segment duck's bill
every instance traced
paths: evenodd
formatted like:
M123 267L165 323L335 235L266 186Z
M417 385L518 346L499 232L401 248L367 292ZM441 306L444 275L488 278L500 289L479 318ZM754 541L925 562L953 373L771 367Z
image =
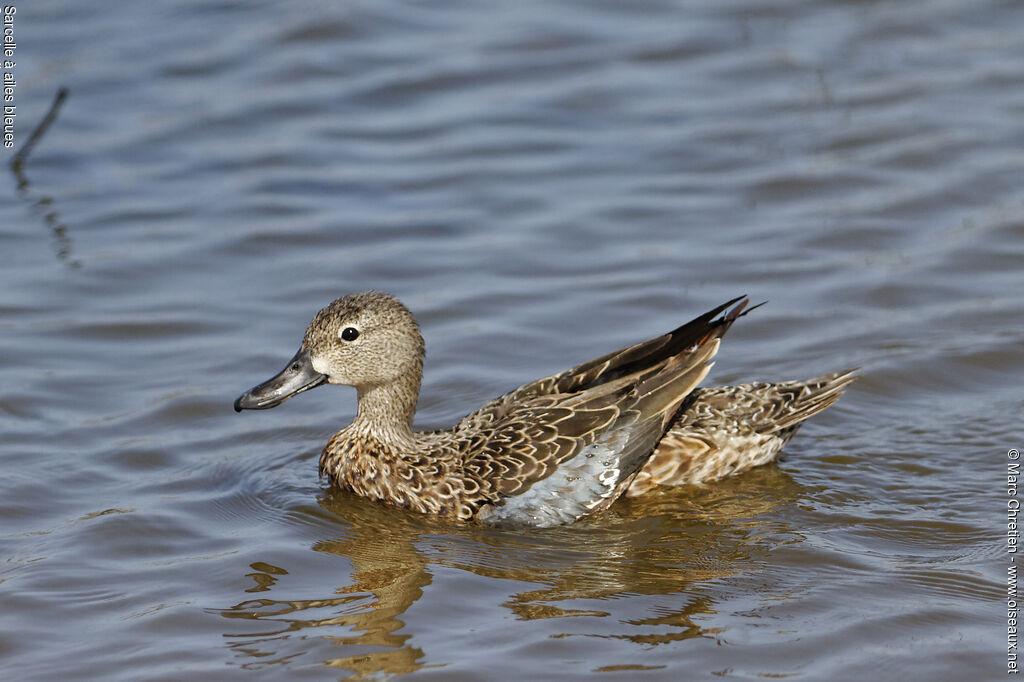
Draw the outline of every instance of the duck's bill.
M236 413L246 409L266 409L275 407L291 397L327 382L327 376L316 371L313 367L308 352L301 349L289 362L284 370L265 382L253 388L236 399L234 406Z

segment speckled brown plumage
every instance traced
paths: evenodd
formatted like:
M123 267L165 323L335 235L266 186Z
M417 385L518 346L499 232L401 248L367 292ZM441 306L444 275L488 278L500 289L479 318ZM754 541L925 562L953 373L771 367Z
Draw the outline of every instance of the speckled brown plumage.
M604 509L622 494L636 495L658 486L713 480L771 459L801 421L831 403L853 374L831 375L806 383L758 384L693 391L709 370L723 334L744 311L746 299L734 299L671 332L523 386L483 406L447 431L415 432L411 427L421 380L424 345L413 316L396 298L373 291L340 298L319 312L308 327L300 350L282 373L238 398L235 409L272 407L323 382L356 386L359 398L356 419L330 439L320 458L320 472L333 484L387 504L451 518L497 524L558 525Z
M828 407L841 395L843 388L856 378L854 370L828 374L808 380L773 383L759 382L740 385L697 389L691 394L679 416L668 429L650 458L624 494L634 498L658 487L709 483L772 461L791 438L804 420Z

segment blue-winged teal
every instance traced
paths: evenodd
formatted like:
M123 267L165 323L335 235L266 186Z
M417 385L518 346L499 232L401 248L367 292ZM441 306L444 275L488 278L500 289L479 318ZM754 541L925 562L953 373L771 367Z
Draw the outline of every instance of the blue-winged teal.
M301 348L281 373L236 399L234 409L266 409L324 383L354 386L358 392L358 413L351 424L334 435L322 451L319 469L335 485L392 505L456 519L495 524L560 525L604 509L620 496L638 496L656 487L709 482L772 460L805 419L831 405L855 376L852 370L801 381L696 389L709 370L723 334L744 311L747 298L734 299L664 335L596 359L559 374L532 382L488 403L447 430L420 433L411 429L422 377L424 342L413 316L399 300L380 292L365 292L338 299L317 313L306 331Z

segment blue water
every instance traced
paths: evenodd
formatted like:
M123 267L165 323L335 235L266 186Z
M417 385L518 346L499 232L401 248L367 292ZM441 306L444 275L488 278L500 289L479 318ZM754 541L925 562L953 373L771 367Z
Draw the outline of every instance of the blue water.
M1024 211L1024 11L1011 2L583 2L155 3L17 2L16 141L23 144L62 84L71 94L22 171L0 184L0 671L9 680L477 679L991 679L1005 671L1007 450L1021 447ZM543 531L502 531L441 523L330 491L315 473L319 449L356 409L351 389L320 388L269 412L234 414L233 398L283 367L315 311L339 295L372 288L396 294L417 314L429 347L418 425L441 427L515 386L664 331L738 294L769 302L729 331L709 383L799 378L856 365L864 375L837 404L805 425L781 462L706 488L673 491L623 503L579 525Z

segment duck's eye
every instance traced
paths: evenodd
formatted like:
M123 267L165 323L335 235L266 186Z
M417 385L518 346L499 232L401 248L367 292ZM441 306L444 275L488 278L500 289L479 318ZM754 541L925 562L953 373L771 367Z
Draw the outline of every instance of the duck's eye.
M347 327L342 330L340 337L346 341L354 341L359 335L359 331L352 327Z

